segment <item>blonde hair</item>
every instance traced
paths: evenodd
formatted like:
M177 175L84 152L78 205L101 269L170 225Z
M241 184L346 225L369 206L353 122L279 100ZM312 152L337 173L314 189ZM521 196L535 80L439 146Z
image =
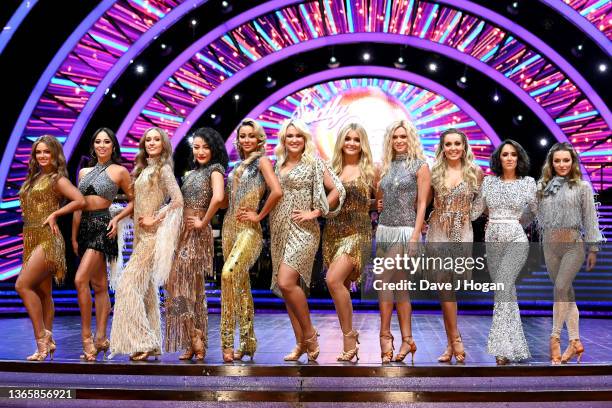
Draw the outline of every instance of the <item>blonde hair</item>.
M237 129L236 134L235 147L242 161L238 167L234 170L234 178L239 179L242 175L243 172L246 167L259 157L265 155L266 139L266 135L262 126L254 120L250 118L245 118L240 124ZM239 136L241 128L246 126L249 126L253 128L258 142L256 150L247 157L246 156L239 142Z
M399 120L394 122L387 128L384 141L383 151L382 170L380 175L381 179L387 172L392 161L395 156L395 152L393 149L393 142L392 144L393 135L397 129L402 128L406 130L408 143L406 162L417 159L425 160L425 156L423 152L423 148L418 135L417 130L413 123L408 120Z
M345 139L349 132L354 131L356 132L360 139L361 150L359 162L360 176L368 186L372 187L375 175L373 161L367 133L364 127L356 123L348 123L339 130L334 149L332 160L332 168L339 177L344 166L344 155L342 150L343 148Z
M286 134L289 127L293 126L304 139L305 143L305 147L301 159L307 163L314 163L316 147L314 144L312 135L307 125L300 120L294 119L289 119L284 121L278 134L278 144L275 149L275 153L277 160L277 165L280 169L287 159L287 154L285 146Z
M439 141L435 155L436 159L432 169L432 187L440 194L444 194L448 192L445 183L446 174L448 165L444 151L444 140L447 135L456 134L460 136L463 144L464 151L461 159L462 177L472 191L476 191L478 187L478 181L477 168L474 162L474 156L467 137L462 131L452 128L450 128L441 133L439 137Z
M50 177L53 183L57 182L58 179L62 177L68 177L66 166L66 160L63 152L63 148L59 141L52 135L45 135L38 137L32 146L30 157L28 163L28 171L24 182L19 190L19 194L23 194L28 192L32 188L34 180L42 173L42 168L40 168L36 159L36 149L39 144L42 143L46 144L50 151L52 156L51 163L53 167L53 171L46 177Z
M156 131L161 135L162 141L162 151L160 156L160 160L156 163L154 171L150 179L150 183L153 184L160 180L162 167L167 164L172 168L173 166L172 153L172 147L167 132L161 128L157 127L151 127L144 132L139 142L139 150L135 158L135 166L132 173L133 177L132 185L147 165L148 152L146 152L145 141L147 134L152 131Z
M552 146L548 152L543 166L541 176L538 182L538 195L540 199L543 194L543 190L551 179L556 175L553 166L554 153L562 151L566 151L569 152L572 160L572 165L567 178L571 186L575 185L582 180L582 173L580 168L580 164L578 156L575 150L571 144L567 142L559 142Z

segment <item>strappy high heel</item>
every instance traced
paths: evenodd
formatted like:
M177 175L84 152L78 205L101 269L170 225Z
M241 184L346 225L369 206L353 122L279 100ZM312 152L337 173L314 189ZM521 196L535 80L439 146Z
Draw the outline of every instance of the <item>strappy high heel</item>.
M305 353L306 353L306 346L304 342L298 342L292 351L292 352L284 356L284 361L298 361L301 356Z
M451 347L453 356L454 356L457 363L465 363L466 353L463 345L461 336L457 336L451 343Z
M381 334L380 336L381 358L383 364L387 364L391 362L393 357L394 347L394 339L393 335L389 333L390 334ZM383 340L390 340L391 344L391 346L389 350L385 351L383 349Z
M91 361L96 361L97 354L97 350L94 344L93 335L90 334L88 337L82 338L82 342L83 354L79 357L83 360L93 362Z
M195 354L191 346L185 350L178 358L180 360L191 360Z
M97 339L94 340L94 345L96 349L96 357L101 351L103 354L103 359L105 360L107 359L107 355L110 347L110 342L108 338L104 338L101 342Z
M416 344L413 340L412 336L403 336L402 339L402 344L406 343L409 347L407 351L405 352L399 352L392 361L397 362L402 362L409 353L411 354L412 358L412 363L414 363L414 355L417 350L417 348ZM400 349L401 351L401 346Z
M206 350L203 339L203 334L202 330L198 329L194 329L191 338L191 346L190 348L193 352L196 360L200 360L200 361L204 360L206 354Z
M319 355L320 351L319 343L318 342L318 338L319 334L315 328L313 336L310 338L305 340L304 342L306 346L306 352L308 356L308 361L316 361Z
M356 361L359 361L359 355L358 357L359 347L356 345L360 344L359 339L359 332L353 330L348 333L343 335L345 341L348 339L354 339L355 343L355 347L352 349L347 351L343 350L343 352L337 357L337 361L352 361L352 359L356 357Z
M443 354L442 354L438 357L437 361L441 363L450 363L452 359L453 354L453 350L450 344L448 344L446 349Z
M234 361L234 352L233 348L222 349L223 361L225 363L230 363Z
M551 336L550 339L550 354L551 364L556 365L560 364L561 362L561 353L560 338L555 336Z
M45 330L45 334L41 337L36 339L37 351L31 355L25 358L29 361L42 361L46 360L47 356L50 356L50 359L53 360L53 355L55 347L52 352L50 347L52 335L51 331Z
M151 356L154 356L154 360L158 360L158 357L161 353L156 349L152 350L151 350L144 352L137 352L130 355L129 358L132 361L150 361L147 359Z
M576 354L577 358L577 363L580 363L581 357L584 352L584 347L579 339L573 339L572 341L571 339L567 348L563 354L561 358L561 363L565 364L571 360Z

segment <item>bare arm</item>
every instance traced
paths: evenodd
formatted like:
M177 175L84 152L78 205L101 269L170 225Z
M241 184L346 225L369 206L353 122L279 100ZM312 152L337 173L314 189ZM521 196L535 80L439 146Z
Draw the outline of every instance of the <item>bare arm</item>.
M78 243L77 245L78 231L81 220L82 210L77 210L73 212L71 235L71 239L74 253L78 255ZM78 181L80 181L84 175L84 169L80 169L78 177Z
M211 179L212 195L209 206L203 219L204 225L208 225L220 207L224 199L224 176L221 172L213 171L211 175Z
M270 191L267 199L261 211L257 216L258 222L265 218L276 205L283 195L279 180L274 172L271 162L266 156L259 159L259 168Z
M44 222L43 225L49 225L53 234L58 235L60 234L56 221L58 217L68 214L85 207L86 203L83 196L77 188L65 177L60 177L56 182L54 188L56 192L57 192L69 200L69 203L50 214Z
M110 231L106 234L112 238L117 234L118 223L123 219L133 213L134 203L134 197L130 174L123 166L120 174L120 179L118 184L121 190L125 192L129 200L127 206L109 222L107 229Z
M415 225L411 241L418 241L423 227L426 209L431 190L431 174L427 164L423 164L416 174L417 182L417 199L416 218Z

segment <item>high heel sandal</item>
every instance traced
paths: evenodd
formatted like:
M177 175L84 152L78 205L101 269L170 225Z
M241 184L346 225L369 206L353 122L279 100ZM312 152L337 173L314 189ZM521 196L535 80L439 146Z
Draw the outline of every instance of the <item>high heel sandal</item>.
M437 361L441 363L450 363L452 359L453 353L453 352L452 348L450 344L448 344L446 349L443 354L442 354L438 357Z
M129 358L132 361L149 361L147 357L154 356L154 360L158 360L158 357L161 353L156 349L144 352L137 352L130 355Z
M234 360L242 360L242 359L245 355L250 357L250 360L253 361L254 353L253 351L247 351L239 349L238 351L234 352L233 356Z
M394 347L394 339L393 335L389 333L390 334L381 334L380 336L381 358L383 364L387 364L391 362L393 357ZM389 340L389 338L391 342L391 346L390 350L384 351L383 350L383 340Z
M191 360L195 354L191 346L185 350L185 352L180 355L179 355L178 359L181 360Z
M584 347L579 339L571 339L567 348L563 354L561 358L561 363L565 364L570 361L575 354L577 357L577 363L580 363L581 357L584 351Z
M41 337L36 339L37 351L31 355L25 358L29 361L44 361L50 354L50 359L53 360L53 355L55 348L51 352L51 342L52 334L49 330L45 330L45 334Z
M500 356L496 356L496 364L499 366L504 366L508 364L509 364L510 360L508 358Z
M343 335L345 341L348 339L355 339L355 345L353 349L347 351L343 350L343 352L337 357L337 361L352 361L353 358L356 357L356 361L359 361L359 355L358 357L359 347L356 345L360 344L359 339L359 332L353 330L348 333ZM343 348L347 348L345 344Z
M108 338L104 338L101 342L97 339L94 340L94 345L96 348L96 357L101 351L103 354L103 359L105 360L107 359L107 355L110 347L110 342Z
M402 344L404 343L408 344L409 347L407 351L398 353L393 360L395 362L402 362L408 354L409 353L411 353L412 357L412 363L414 363L414 355L417 350L417 348L416 344L413 340L412 336L403 336L402 339ZM401 351L401 346L400 349Z
M308 356L308 361L316 361L319 355L320 351L319 343L318 342L318 338L319 334L315 328L314 333L312 337L304 341L306 348L306 352Z
M190 349L192 350L196 360L200 360L200 361L204 360L206 354L206 350L204 345L203 336L203 332L199 329L195 329L191 337L191 345Z
M451 343L451 347L453 356L454 356L457 363L465 363L466 353L463 345L461 336L457 336Z
M82 338L83 354L79 357L83 360L88 361L96 361L97 355L97 349L94 344L93 335L90 334L88 337Z
M305 352L306 354L306 346L304 342L298 342L294 348L292 352L284 356L284 361L297 361Z
M232 348L222 349L223 358L223 362L225 363L229 363L234 361L234 351Z
M561 362L561 357L560 338L555 336L551 336L550 339L550 352L551 364L556 365L560 364Z

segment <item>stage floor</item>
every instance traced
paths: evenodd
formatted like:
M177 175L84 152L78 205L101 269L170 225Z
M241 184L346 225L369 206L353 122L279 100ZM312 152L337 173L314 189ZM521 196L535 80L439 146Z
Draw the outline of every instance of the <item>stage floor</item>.
M252 363L246 357L244 363L260 365L296 365L282 361L282 357L294 347L294 338L288 317L285 313L261 312L255 315L255 329L259 347ZM417 314L413 316L413 335L418 347L415 357L415 366L445 365L437 362L437 358L445 349L446 341L441 314ZM580 322L580 333L585 349L582 359L583 364L612 364L612 319L582 318ZM459 326L467 354L466 364L485 366L495 365L495 358L486 353L486 343L491 320L490 316L459 315ZM2 337L0 349L0 360L22 360L36 349L28 318L2 318L0 322ZM360 365L380 365L379 328L379 317L377 313L359 312L354 314L354 328L360 332ZM319 365L346 365L335 360L342 348L341 333L336 315L332 313L313 313L313 320L320 333L321 353L317 361ZM79 316L57 316L53 331L58 346L55 356L56 361L78 361L81 352L80 321ZM524 331L533 357L525 362L537 365L549 363L549 336L552 322L550 317L523 317ZM208 353L204 363L208 365L222 364L219 330L219 314L210 314L209 319L209 340ZM396 315L391 323L397 353L401 340ZM162 357L162 362L178 364L177 353L165 353ZM127 356L116 356L112 361L123 362L127 360ZM566 348L567 336L565 332L562 338L562 351ZM411 364L409 355L404 364ZM307 362L304 355L301 362Z

